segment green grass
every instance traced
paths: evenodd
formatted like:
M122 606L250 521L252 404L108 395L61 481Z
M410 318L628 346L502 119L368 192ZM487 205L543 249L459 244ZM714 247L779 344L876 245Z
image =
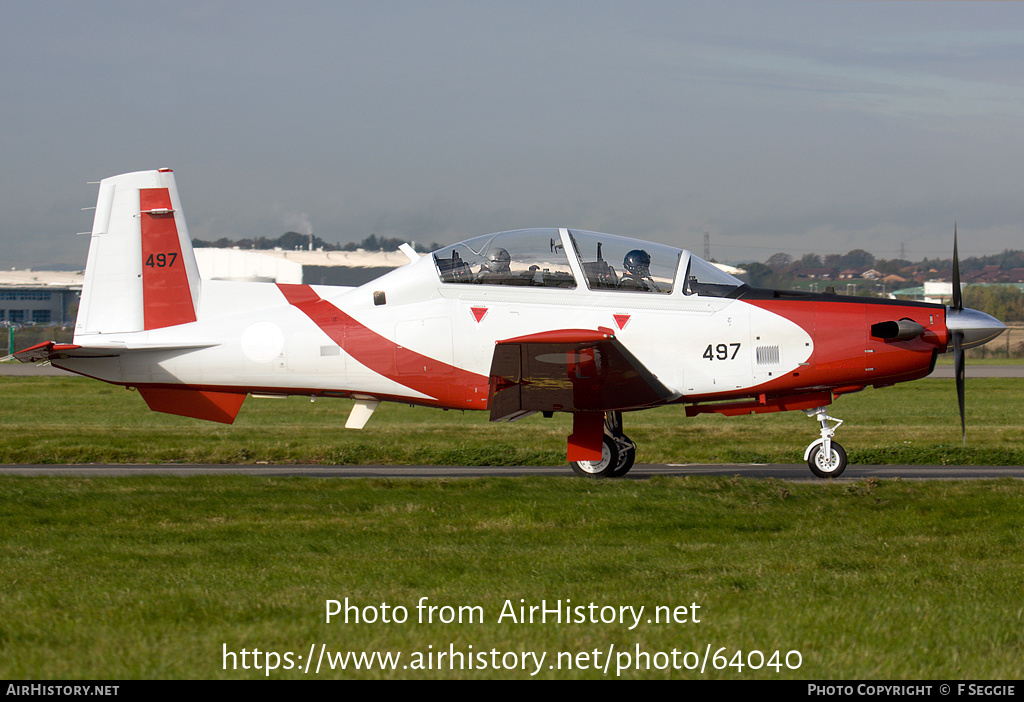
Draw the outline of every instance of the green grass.
M799 670L776 670L630 671L622 677L882 679L1021 678L1024 616L1019 565L1022 485L1019 481L809 484L694 477L595 482L564 478L425 480L266 479L246 476L87 478L0 478L0 678L259 678L263 670L223 670L222 647L307 655L311 644L331 651L393 651L403 655L448 649L546 652L548 664L562 651L670 652L705 651L800 651L803 663ZM496 622L506 599L517 605L569 599L575 605L699 606L700 623L620 625ZM404 606L411 614L406 624L325 624L325 600L347 598L361 607ZM479 606L483 623L419 624L414 607L421 597L438 606ZM530 677L523 671L323 671L319 677ZM544 668L538 678L602 678L602 672ZM318 677L280 669L272 678Z
M302 666L312 644L333 651L400 651L406 664L416 652L457 650L547 653L546 666L568 652L695 652L801 652L800 669L631 670L622 677L880 679L1021 678L1024 592L1019 573L1023 484L1015 480L785 484L772 480L665 477L642 481L587 481L569 477L436 480L341 480L220 475L183 478L0 478L0 677L9 679L259 678L264 670L223 669L223 650L288 652ZM383 405L363 432L342 429L350 402L248 399L234 427L149 412L137 393L79 378L0 378L0 462L372 462L482 464L561 464L570 424L566 416L491 426L485 414ZM829 411L847 421L838 432L853 461L1022 464L1020 412L1024 380L968 381L969 448L961 448L953 381L929 380L842 397ZM638 460L647 462L798 461L817 426L801 413L687 419L679 406L626 415L627 432L640 444ZM700 623L641 625L498 623L503 605L522 601L641 607L700 605ZM406 606L411 618L404 624L324 622L325 601L348 599L361 607ZM322 671L319 677L530 677L523 670L428 671ZM484 622L419 624L415 607L422 596L435 605L480 607ZM544 669L538 678L601 678L601 671ZM318 677L294 669L272 672L274 678Z
M183 463L297 463L330 464L381 463L459 465L563 465L566 437L571 431L571 419L562 413L549 420L536 415L511 424L489 424L486 412L458 412L383 403L363 431L343 429L351 403L343 400L290 398L286 400L247 399L234 426L150 412L137 393L83 378L1 377L0 382L0 463L176 462ZM839 398L828 411L846 422L836 434L854 464L886 463L1024 465L1024 428L1020 420L1024 394L1024 379L967 379L968 444L963 447L953 380L927 379L883 389L872 389ZM805 446L818 436L817 424L799 411L733 418L710 414L688 419L680 405L624 415L626 433L639 444L637 461L650 463L737 462L800 463Z

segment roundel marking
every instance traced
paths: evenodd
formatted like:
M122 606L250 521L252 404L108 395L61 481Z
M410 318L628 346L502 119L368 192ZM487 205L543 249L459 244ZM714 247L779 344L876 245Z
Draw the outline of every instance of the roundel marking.
M253 362L262 363L269 362L280 356L284 349L285 339L283 331L276 325L269 322L261 321L251 325L244 330L240 338L241 349L246 358Z

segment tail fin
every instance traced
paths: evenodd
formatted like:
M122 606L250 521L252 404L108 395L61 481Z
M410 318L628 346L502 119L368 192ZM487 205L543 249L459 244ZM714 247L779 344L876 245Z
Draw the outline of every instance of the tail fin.
M101 181L88 256L82 295L75 331L76 343L85 335L144 331L196 321L200 290L200 279L172 171L163 169L114 176Z

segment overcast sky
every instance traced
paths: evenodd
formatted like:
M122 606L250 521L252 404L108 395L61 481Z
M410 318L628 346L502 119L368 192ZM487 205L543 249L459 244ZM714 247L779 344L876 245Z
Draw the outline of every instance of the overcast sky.
M954 219L958 222L962 257L1024 246L1024 3L523 1L329 1L25 2L0 3L0 267L41 267L50 263L84 264L91 221L97 186L86 184L117 173L163 167L173 168L193 238L269 236L308 227L329 242L359 241L370 234L445 244L488 232L535 226L569 226L656 240L702 252L705 231L710 233L712 255L720 261L764 260L773 253L843 253L859 247L892 259L904 244L908 258L949 257Z

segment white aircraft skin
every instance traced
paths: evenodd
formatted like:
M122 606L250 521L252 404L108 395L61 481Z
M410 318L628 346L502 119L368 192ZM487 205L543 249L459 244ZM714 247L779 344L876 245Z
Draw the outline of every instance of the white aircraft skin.
M525 230L483 237L419 257L407 247L410 263L357 288L200 280L172 171L166 169L119 175L101 182L74 344L42 344L14 355L22 361L48 360L56 366L97 379L138 389L152 409L231 423L247 395L352 397L358 401L347 426L361 429L381 400L448 408L490 410L493 421L507 421L536 412L571 411L575 419L567 453L577 473L599 477L623 475L633 463L636 446L621 433L621 412L675 402L689 403L688 415L710 410L730 414L801 409L820 421L822 438L807 447L811 468L819 475L838 475L847 463L823 411L837 394L924 376L955 333L964 335L964 347L991 339L1006 327L985 314L918 303L878 304L859 298L767 294L749 289L687 251L608 235L567 229ZM638 288L625 287L631 266L603 258L602 249L647 256ZM898 332L878 325L902 319L913 328ZM516 256L533 257L529 270Z

